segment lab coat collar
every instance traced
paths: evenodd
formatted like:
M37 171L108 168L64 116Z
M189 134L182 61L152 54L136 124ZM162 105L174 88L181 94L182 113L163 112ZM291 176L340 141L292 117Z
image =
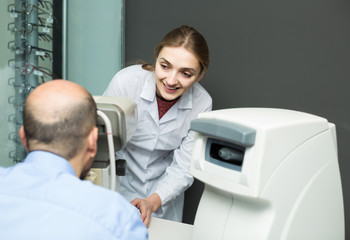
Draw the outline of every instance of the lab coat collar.
M150 74L148 75L142 90L141 94L141 98L150 102L151 102L155 101L156 97L156 87L155 76L154 72L150 72ZM192 107L192 89L194 88L191 88L181 96L178 102L178 108L183 109L191 109Z
M192 89L194 88L191 88L181 96L178 103L179 103L178 108L181 109L191 109L192 107Z
M155 77L154 72L149 72L148 76L147 76L144 84L142 90L141 94L141 98L148 102L149 102L148 107L148 112L151 117L155 123L156 124L158 125L159 123L159 119L157 107L156 96L156 88Z
M162 123L176 119L176 118L178 114L178 109L191 109L192 107L192 89L191 87L188 91L183 94L175 105L159 120L158 111L149 111L149 112L153 119L156 123ZM156 95L156 82L154 72L150 72L146 80L141 93L141 98L155 104L151 104L150 108L157 108Z
M144 85L140 96L145 100L151 102L155 101L155 97L156 89L155 79L154 72L150 72L147 77Z
M164 123L176 119L179 113L177 112L186 109L191 109L192 107L192 88L190 89L182 95L175 105L171 107L165 115L160 119L160 123Z

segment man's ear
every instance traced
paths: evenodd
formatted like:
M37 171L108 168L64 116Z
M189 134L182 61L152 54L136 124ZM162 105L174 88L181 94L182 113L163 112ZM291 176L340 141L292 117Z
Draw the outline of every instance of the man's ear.
M28 147L27 140L24 129L23 125L22 125L19 130L19 136L23 145L27 151L28 153Z
M90 156L88 157L94 158L97 152L97 146L98 132L98 128L96 127L94 127L89 134L88 137L87 141L88 145L87 150Z

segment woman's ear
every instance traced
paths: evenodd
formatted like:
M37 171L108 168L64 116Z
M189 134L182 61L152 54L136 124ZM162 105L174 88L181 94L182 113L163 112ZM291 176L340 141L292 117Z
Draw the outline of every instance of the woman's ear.
M204 69L200 74L196 81L197 82L199 82L203 77L205 73Z
M19 130L19 136L23 145L27 151L28 153L28 147L27 140L24 129L23 125L22 125Z

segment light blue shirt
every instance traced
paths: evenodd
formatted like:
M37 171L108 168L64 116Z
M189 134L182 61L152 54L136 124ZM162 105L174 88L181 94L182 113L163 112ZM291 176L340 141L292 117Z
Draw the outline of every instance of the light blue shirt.
M147 230L140 217L139 211L119 194L95 185L88 181L82 181L76 177L74 170L67 160L54 154L41 151L35 151L28 154L24 162L9 168L0 168L0 239L12 240L19 240L23 239L30 240L61 240L118 239L132 240L148 238Z

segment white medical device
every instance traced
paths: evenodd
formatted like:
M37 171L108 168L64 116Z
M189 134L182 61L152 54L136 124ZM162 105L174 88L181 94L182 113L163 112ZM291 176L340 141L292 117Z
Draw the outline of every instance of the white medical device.
M92 167L86 179L90 180L94 183L110 189L119 191L119 176L125 175L125 168L126 162L122 160L116 160L115 152L123 148L131 137L136 128L137 122L137 116L136 103L130 99L125 97L94 96L98 111L97 128L98 126L98 150Z
M345 234L342 190L337 155L337 147L335 126L323 118L309 114L290 110L257 108L240 108L214 111L201 114L198 119L192 122L191 129L197 132L194 144L191 166L191 172L194 177L205 183L205 188L199 204L193 228L193 239L198 240L240 239L244 240L251 239L258 240L313 239L317 240L344 239Z
M177 239L182 234L181 239L206 240L298 240L302 239L315 240L344 239L345 234L342 190L338 163L335 125L320 117L305 113L290 110L258 108L239 108L219 110L200 114L198 118L191 123L191 129L196 132L193 148L190 173L196 178L205 183L205 188L199 204L193 226L189 225L182 226L177 223L153 218L149 230L149 239Z

